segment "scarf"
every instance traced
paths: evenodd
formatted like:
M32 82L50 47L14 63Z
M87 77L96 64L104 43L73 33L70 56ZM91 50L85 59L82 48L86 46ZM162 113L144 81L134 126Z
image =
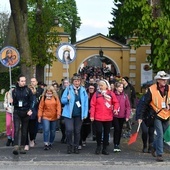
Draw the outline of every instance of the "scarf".
M52 98L52 94L47 94L46 92L45 97L46 95L46 99L51 99Z
M75 87L73 84L73 88L76 95L78 95L78 90L80 89L80 85L79 87Z
M102 94L104 98L108 101L111 101L111 96L107 94L107 91L106 90L100 91L102 90L98 90L100 94L101 93Z

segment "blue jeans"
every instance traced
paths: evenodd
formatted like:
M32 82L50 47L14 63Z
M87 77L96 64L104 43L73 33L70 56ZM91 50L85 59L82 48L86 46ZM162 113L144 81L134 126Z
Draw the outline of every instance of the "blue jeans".
M162 121L156 118L155 118L154 122L154 126L156 131L157 136L156 134L153 144L154 149L155 148L157 156L158 155L162 155L163 153L163 135L169 124L169 121Z
M42 119L43 129L43 133L44 143L47 144L53 144L55 138L56 128L56 119L55 121L51 121L44 119Z
M80 136L81 129L82 123L82 121L79 115L78 117L74 117L70 119L68 118L64 118L66 130L67 144L73 146L77 147L79 146ZM72 135L74 135L74 144L72 141Z

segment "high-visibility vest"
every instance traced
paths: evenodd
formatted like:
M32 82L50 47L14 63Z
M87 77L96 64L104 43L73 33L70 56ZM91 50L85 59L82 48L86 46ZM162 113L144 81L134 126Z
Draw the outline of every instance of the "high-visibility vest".
M162 108L162 105L165 104L166 106L170 104L170 90L169 91L168 89L167 100L166 98L166 94L163 98L160 93L161 92L157 89L157 85L155 84L149 87L149 88L152 95L152 102L151 100L150 104L157 114L157 116L158 116L163 119L165 120L169 118L170 116L170 110L165 109L167 108ZM170 87L169 85L169 90L170 88Z

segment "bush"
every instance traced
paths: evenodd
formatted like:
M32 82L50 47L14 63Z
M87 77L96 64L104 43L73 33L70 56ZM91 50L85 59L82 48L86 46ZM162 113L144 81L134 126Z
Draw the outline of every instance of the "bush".
M9 90L10 83L10 79L9 72L1 72L0 75L0 82L1 82L0 86L0 90L2 89L6 89L4 90L7 91ZM20 74L20 67L18 66L14 68L11 68L11 74L12 84L16 84L18 75Z
M0 133L5 131L6 125L6 113L4 112L0 112Z

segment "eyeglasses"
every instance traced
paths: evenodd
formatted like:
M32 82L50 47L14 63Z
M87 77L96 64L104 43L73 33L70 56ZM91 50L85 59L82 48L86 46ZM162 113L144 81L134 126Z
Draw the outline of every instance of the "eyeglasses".
M88 88L91 89L95 89L93 88Z

